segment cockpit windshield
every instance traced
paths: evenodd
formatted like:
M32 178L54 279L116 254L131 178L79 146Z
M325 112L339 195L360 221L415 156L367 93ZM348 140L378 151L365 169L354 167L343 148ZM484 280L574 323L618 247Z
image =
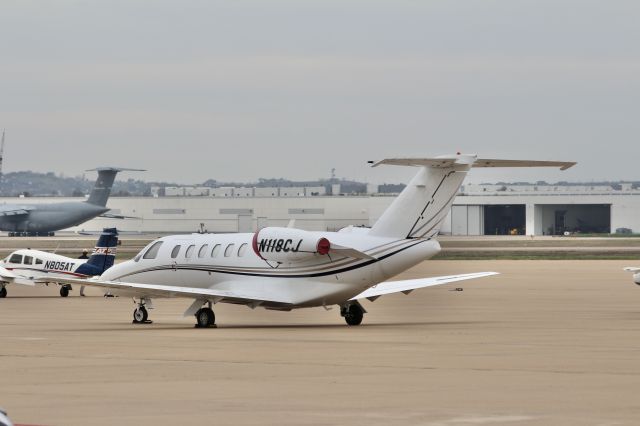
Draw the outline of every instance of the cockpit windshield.
M141 259L154 259L156 258L160 248L164 241L156 241L146 247L142 250L135 256L133 260L137 262Z
M153 244L146 252L143 257L143 259L154 259L156 258L160 248L163 243L162 241L158 241Z

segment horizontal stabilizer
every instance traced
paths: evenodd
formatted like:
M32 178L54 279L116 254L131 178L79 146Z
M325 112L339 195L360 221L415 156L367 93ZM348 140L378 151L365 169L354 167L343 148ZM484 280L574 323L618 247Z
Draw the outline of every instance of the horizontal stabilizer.
M482 272L476 273L418 279L395 281L389 281L377 284L349 300L365 299L363 298L374 299L383 295L401 292L407 294L411 291L416 289L446 284L454 282L485 277L500 274L496 272Z
M436 168L449 168L458 165L467 165L472 164L471 167L556 167L565 170L577 164L576 162L550 161L524 160L481 159L470 159L469 156L459 156L447 157L437 158L397 158L385 159L374 163L372 167L376 167L380 165L417 166L422 166Z
M119 172L126 171L145 171L147 170L143 169L123 168L117 167L97 167L97 168L85 170L88 171L98 171L96 172L105 171Z
M550 161L524 160L513 160L491 159L477 159L473 166L474 167L551 167L560 168L560 170L566 170L577 164L576 162Z

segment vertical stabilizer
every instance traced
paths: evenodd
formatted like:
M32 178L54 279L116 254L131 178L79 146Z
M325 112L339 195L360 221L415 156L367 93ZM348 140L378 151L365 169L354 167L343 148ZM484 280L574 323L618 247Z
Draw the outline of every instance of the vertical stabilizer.
M104 228L97 242L92 254L85 264L80 265L75 272L89 276L95 276L100 275L114 264L117 249L118 239L118 233L116 228Z
M387 159L375 163L374 167L383 164L420 167L418 173L373 226L370 231L369 235L399 238L431 238L438 233L444 220L447 216L460 187L467 173L471 167L555 167L565 170L576 164L575 162L520 160L478 159L476 155L467 155L458 154L433 158L415 158Z
M101 206L105 207L110 194L115 178L118 172L125 171L143 171L145 170L133 169L129 169L109 167L103 167L86 171L98 171L98 177L87 201L90 204Z
M378 220L370 230L369 235L400 238L428 238L437 234L448 213L458 191L464 180L468 171L476 159L475 155L456 155L439 157L431 159L384 160L373 165L386 164L416 166L420 168L416 175Z

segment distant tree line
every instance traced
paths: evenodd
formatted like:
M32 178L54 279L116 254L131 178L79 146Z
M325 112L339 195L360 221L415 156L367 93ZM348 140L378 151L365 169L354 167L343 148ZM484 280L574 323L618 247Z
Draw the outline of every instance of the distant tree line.
M56 174L52 172L44 173L39 173L28 171L5 173L0 179L0 196L8 197L25 196L48 196L83 197L89 194L95 182L95 175L88 177L83 176L71 177ZM324 186L329 194L331 184L341 184L341 193L358 195L367 193L367 184L346 179L324 179L304 181L294 181L283 178L261 178L256 182L222 182L214 179L210 179L201 184L196 184L192 186L223 187L297 187ZM114 184L112 191L112 196L151 196L151 187L183 186L176 183L166 182L149 182L133 179L117 180ZM623 182L592 182L584 183L562 181L557 183L550 183L539 181L534 183L518 182L512 183L500 182L496 185L536 185L540 186L549 185L563 186L586 185L594 186L609 185L616 189L620 189ZM383 184L378 186L378 192L390 194L399 193L405 188L406 184ZM632 183L632 187L636 189L640 188L640 181L623 183Z

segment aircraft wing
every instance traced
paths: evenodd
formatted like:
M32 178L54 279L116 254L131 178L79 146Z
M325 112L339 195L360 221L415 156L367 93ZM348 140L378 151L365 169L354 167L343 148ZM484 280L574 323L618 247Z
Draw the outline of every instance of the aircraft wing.
M417 279L397 281L389 281L377 284L349 300L354 300L367 298L372 301L383 295L401 292L407 294L416 289L440 285L460 281L485 277L500 274L496 272L482 272L476 273L437 277Z
M624 271L636 273L640 272L640 267L626 267L625 266Z
M25 215L29 214L32 209L33 211L33 206L23 206L6 204L4 205L0 205L0 216L16 216Z
M5 268L0 266L0 282L33 286L35 285L34 281L25 278L10 271Z
M213 300L217 303L222 301L251 304L258 306L261 302L267 302L285 304L291 304L291 301L282 299L282 300L268 297L264 298L256 298L256 296L234 291L189 287L136 283L132 283L94 279L54 278L47 278L47 282L56 282L60 284L81 285L106 288L108 289L126 291L134 294L138 297L180 297ZM224 284L231 284L227 282Z
M126 216L125 215L113 214L107 212L99 216L100 217L115 219L142 219L142 217Z

